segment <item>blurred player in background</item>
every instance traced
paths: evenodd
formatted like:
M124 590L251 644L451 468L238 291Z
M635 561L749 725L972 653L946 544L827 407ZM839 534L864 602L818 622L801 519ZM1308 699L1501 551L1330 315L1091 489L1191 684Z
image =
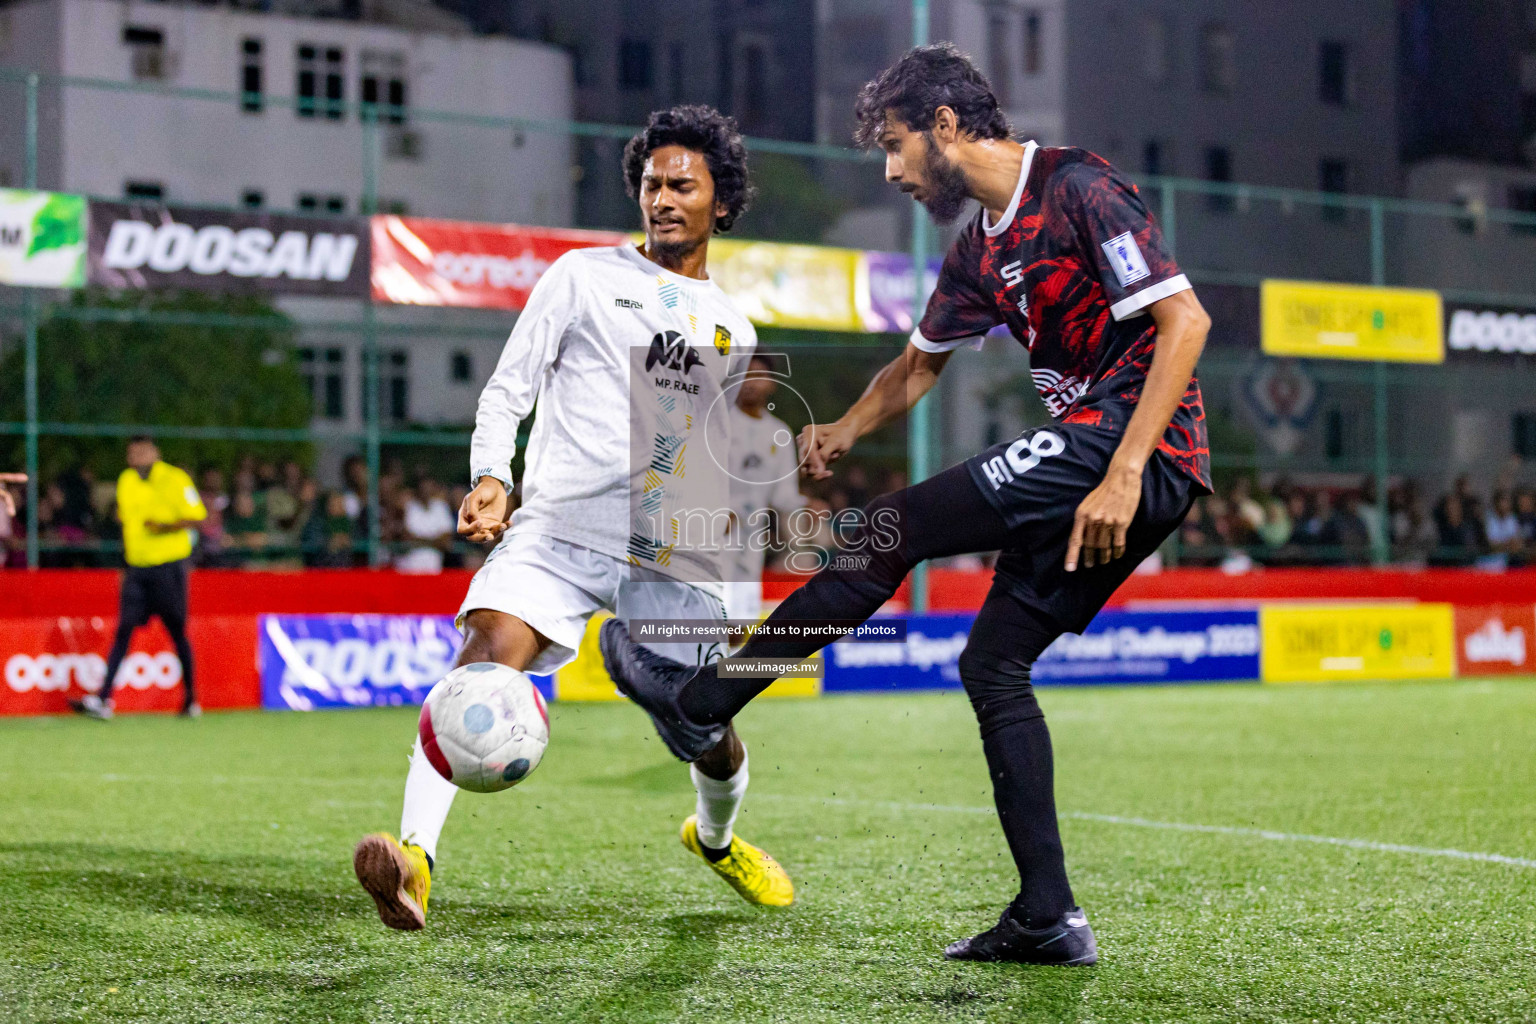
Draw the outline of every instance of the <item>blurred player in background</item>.
M1053 755L1048 731L1031 685L1031 664L1062 632L1081 632L1131 571L1176 528L1197 496L1210 493L1209 450L1200 388L1192 375L1211 324L1134 187L1100 158L1083 150L1016 143L986 79L949 43L915 49L862 90L856 109L859 141L886 151L886 177L943 223L955 220L972 198L982 205L945 257L935 291L909 345L836 423L808 426L802 435L808 471L818 478L860 438L906 413L933 385L952 353L1003 323L1028 351L1032 379L1054 420L867 507L862 533L847 538L844 550L869 557L839 559L784 601L737 656L699 669L674 665L627 642L620 622L603 625L602 652L620 688L647 708L665 740L691 734L736 715L770 681L732 674L745 658L804 659L824 645L821 639L791 639L785 625L863 620L877 611L920 560L1000 550L995 578L959 660L960 675L977 715L1000 820L1020 877L1020 891L992 929L947 947L950 959L1089 965L1098 959L1094 935L1068 884L1053 794Z
M494 661L529 673L550 673L574 659L590 616L606 608L625 618L725 621L720 550L695 552L664 537L666 517L647 513L685 503L727 513L731 506L727 467L713 464L703 436L708 415L755 348L755 329L706 274L709 237L729 229L751 200L746 154L733 121L706 107L686 106L656 113L625 148L624 171L629 192L639 203L645 243L581 249L562 255L538 282L480 399L472 443L472 489L459 511L459 533L477 542L501 539L471 583L457 621L466 638L455 665ZM417 740L406 782L400 842L383 833L365 837L355 850L354 869L389 927L408 930L423 928L438 838L458 790L432 767ZM733 824L748 784L747 751L728 723L691 759L698 811L683 823L682 841L751 903L787 906L794 896L790 877L768 854L733 835ZM527 448L522 507L510 518L508 499L517 432L537 402L539 409ZM664 644L660 649L695 666L720 655L723 644Z
M127 447L128 468L119 477L116 490L117 512L123 528L124 555L127 566L121 585L119 622L100 691L69 703L77 712L100 719L112 718L114 682L135 630L157 615L172 639L181 666L184 689L182 716L197 717L202 711L195 698L193 654L186 633L190 560L193 548L193 528L207 518L207 511L192 480L185 471L160 460L160 451L150 436L132 437Z
M9 489L10 484L25 484L28 478L26 474L20 473L0 473L0 504L9 518L15 516L17 510L14 498Z
M772 358L755 353L732 406L731 457L731 497L733 514L728 544L729 563L726 580L726 608L732 622L755 622L761 615L763 594L762 580L772 513L783 519L806 506L798 488L799 464L791 428L772 413L772 399L779 385Z

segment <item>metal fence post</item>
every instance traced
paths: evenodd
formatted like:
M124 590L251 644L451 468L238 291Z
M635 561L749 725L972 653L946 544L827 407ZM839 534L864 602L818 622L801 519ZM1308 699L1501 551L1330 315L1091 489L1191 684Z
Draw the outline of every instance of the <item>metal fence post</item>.
M1391 528L1387 499L1389 464L1388 437L1388 393L1386 364L1380 361L1373 363L1374 449L1374 470L1376 481L1376 510L1379 527L1373 558L1376 564L1387 564L1391 558ZM1386 285L1386 254L1384 206L1380 199L1372 199L1369 210L1370 226L1371 281L1374 286Z
M920 482L929 475L931 440L931 420L938 395L936 389L919 401L909 417L908 456L909 484ZM928 224L925 211L915 202L912 207L911 254L914 273L912 321L915 330L921 317L926 296L925 281L928 250ZM928 611L928 564L924 562L915 567L910 575L909 610L917 615ZM928 44L929 24L929 0L912 0L912 40L914 47Z
M364 299L362 348L364 377L364 408L366 457L368 477L368 507L369 529L367 543L368 565L375 567L383 565L385 553L382 544L382 507L380 491L381 459L381 406L380 355L376 325L376 313L371 291ZM365 106L360 111L363 145L363 195L361 199L362 213L371 215L377 204L376 162L377 158L377 123L375 110Z
M39 478L40 466L38 372L38 314L36 289L24 289L25 350L24 355L25 452L26 492L26 559L29 568L36 569L40 563L39 515L40 493ZM37 73L27 74L25 85L25 158L24 181L26 189L36 189L38 180L39 78Z
M1160 186L1160 208L1159 217L1161 230L1167 250L1177 255L1177 218L1176 209L1177 187L1170 179L1164 179Z

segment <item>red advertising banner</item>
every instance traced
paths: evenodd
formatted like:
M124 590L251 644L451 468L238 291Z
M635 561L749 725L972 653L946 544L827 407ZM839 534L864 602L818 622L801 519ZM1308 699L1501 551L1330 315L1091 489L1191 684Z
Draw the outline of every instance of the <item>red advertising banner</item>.
M0 619L0 715L33 715L68 711L67 700L100 689L116 618L30 617ZM198 701L207 709L258 707L260 696L256 657L257 637L255 615L193 617L188 626L195 659ZM114 698L118 712L176 711L182 703L182 667L163 628L157 621L137 632L129 654L119 670Z
M372 292L377 301L400 304L521 310L536 282L558 257L575 248L623 244L628 239L623 233L539 228L516 225L497 225L394 216L373 216Z
M1455 612L1458 673L1461 677L1512 674L1526 674L1536 671L1536 607L1531 604L1506 605L1457 606Z

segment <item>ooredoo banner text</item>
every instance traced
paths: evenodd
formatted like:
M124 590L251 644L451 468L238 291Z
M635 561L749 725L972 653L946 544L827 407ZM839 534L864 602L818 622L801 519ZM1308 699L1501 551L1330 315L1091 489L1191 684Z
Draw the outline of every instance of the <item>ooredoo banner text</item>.
M394 216L377 216L372 219L373 264L372 289L375 300L399 304L522 310L539 278L559 256L575 248L624 244L628 237L621 233L539 228L508 224L486 224Z

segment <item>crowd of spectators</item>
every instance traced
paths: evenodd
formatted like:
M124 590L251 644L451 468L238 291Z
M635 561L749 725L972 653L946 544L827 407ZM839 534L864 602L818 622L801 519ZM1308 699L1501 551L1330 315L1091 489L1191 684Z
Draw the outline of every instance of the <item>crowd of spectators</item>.
M1389 488L1384 519L1371 481L1352 487L1305 486L1283 479L1261 489L1247 476L1196 502L1177 535L1176 556L1182 565L1219 565L1236 571L1254 565L1368 565L1384 551L1392 564L1477 566L1490 569L1536 565L1536 488L1500 481L1485 496L1464 476L1432 504L1410 478ZM211 466L195 473L209 516L201 528L196 558L201 566L227 568L344 567L365 565L369 530L366 465L355 455L344 463L340 487L323 488L301 464L244 458L232 474ZM483 561L484 549L456 540L456 512L468 487L444 484L421 466L408 473L401 460L387 460L380 477L381 536L389 563L402 572L432 573L447 568L475 568ZM114 512L115 482L80 468L44 482L40 492L39 522L45 566L109 566L119 564L120 532ZM807 507L818 514L816 529L795 534L795 550L836 548L828 514L863 506L873 497L905 485L902 473L850 463L833 480L805 486ZM24 509L17 488L18 514L12 519L0 504L0 566L24 565ZM769 556L770 567L779 564L787 551Z
M194 473L208 516L200 528L196 559L200 566L224 568L344 567L365 565L369 530L366 464L357 456L345 461L341 487L324 488L297 462L273 463L246 456L231 475L215 466ZM389 460L380 476L380 534L391 564L403 572L432 573L450 567L477 567L484 555L476 548L456 543L456 513L467 487L449 487L420 467L408 474L400 460ZM43 565L58 567L109 566L119 563L121 532L115 516L115 479L99 479L88 469L79 469L44 482L39 495L39 526ZM13 520L0 507L0 565L24 565L23 504Z
M1356 487L1303 487L1282 479L1267 489L1256 488L1250 478L1239 477L1228 490L1199 499L1178 533L1181 564L1226 566L1238 570L1248 563L1275 565L1367 565L1383 553L1392 564L1462 566L1498 569L1536 564L1536 488L1514 486L1510 480L1499 481L1487 495L1479 493L1464 475L1431 505L1415 480L1407 479L1387 489L1385 515L1378 505L1374 482Z

